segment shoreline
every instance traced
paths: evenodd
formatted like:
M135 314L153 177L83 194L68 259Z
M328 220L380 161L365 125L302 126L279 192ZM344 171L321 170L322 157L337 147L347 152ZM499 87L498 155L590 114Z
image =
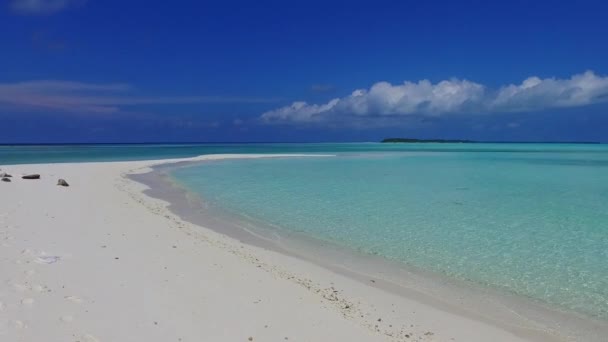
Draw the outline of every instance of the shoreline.
M589 341L600 340L608 333L608 324L598 319L551 306L535 299L503 292L420 269L382 257L362 253L310 237L278 230L274 227L259 227L265 223L235 217L233 214L202 207L207 205L199 195L176 183L168 174L173 170L214 160L155 165L151 172L129 177L150 187L144 194L170 202L168 209L183 219L200 226L249 244L303 260L362 283L373 282L371 286L393 294L415 300L438 309L484 322L509 331L521 337L537 341L585 340Z
M199 287L193 287L182 280L179 285L150 291L144 310L133 305L126 313L148 315L160 300L170 297L183 305L160 306L166 310L164 324L168 324L191 338L180 337L184 341L207 337L222 340L246 340L248 336L267 336L266 340L287 334L268 335L272 324L253 325L267 319L289 328L293 340L316 340L339 339L366 340L468 341L567 340L529 329L512 330L509 326L500 326L482 317L458 311L459 306L445 307L427 302L414 292L408 297L389 287L402 286L376 277L371 285L367 275L348 274L348 267L327 267L301 257L273 249L273 245L255 246L218 232L211 227L190 222L193 217L177 215L170 210L180 207L171 201L178 198L155 198L156 192L167 195L170 184L153 184L149 187L134 180L143 175L158 177L158 169L170 164L199 162L228 158L295 157L311 155L216 155L191 158L148 161L59 164L32 164L0 166L3 171L18 173L39 169L44 181L36 183L19 180L2 186L2 191L9 186L17 190L7 193L18 202L1 213L0 224L8 245L3 247L3 262L7 260L8 275L4 276L0 316L8 313L8 322L0 327L0 338L5 331L9 336L23 336L13 332L38 329L37 334L60 331L65 321L40 323L54 310L63 309L65 304L39 312L36 320L17 319L24 306L18 304L21 294L34 291L37 285L25 284L25 291L14 291L9 287L23 270L24 249L9 252L17 240L24 247L33 240L40 246L30 250L34 261L45 255L43 250L65 244L64 249L79 249L78 245L83 241L94 243L120 244L120 231L127 229L122 236L133 236L132 240L123 242L124 252L135 258L142 258L142 263L127 266L120 275L125 279L124 286L139 282L153 288L160 286L151 281L163 273L149 268L149 259L157 263L165 262L164 256L171 259L165 267L181 269L178 279L185 278ZM176 340L167 332L163 335L153 334L141 324L105 332L117 318L111 316L122 308L107 304L99 314L107 320L84 323L98 330L79 334L86 341L119 340L127 336L145 337L152 341ZM90 295L97 302L109 296L102 289L112 283L114 270L106 265L121 259L97 260L107 278L97 279L98 285L88 284L87 274L97 275L88 264L61 273L86 289L100 287ZM230 304L241 303L234 293L245 293L244 297L264 297L270 302L265 310L260 311L261 299L250 311L225 308ZM220 325L252 328L251 334L235 331L213 334L205 320L206 330L198 330L193 324L204 318ZM73 234L81 234L82 220L73 218L79 214L90 220L96 214L95 231L88 230L93 236L80 236L83 240L74 240ZM215 305L210 308L195 300L205 289L215 293ZM45 231L36 237L39 227L52 224L66 240L55 240ZM39 192L46 192L43 197L61 190L62 196L60 204L33 198ZM65 176L73 186L67 189L58 189L49 177ZM80 257L96 259L100 247L96 246L95 253L86 249L80 250ZM124 304L134 300L116 288L116 295ZM192 320L192 312L206 311L194 322L182 322L175 317ZM48 210L44 206L53 206L57 211L51 219L40 211ZM211 269L200 270L196 267L210 260L215 262ZM47 274L47 283L58 283L57 274ZM159 241L151 233L158 235L169 234L171 239ZM78 253L70 251L71 257L61 257L67 265ZM235 274L247 274L247 277L225 282ZM65 210L66 202L84 212ZM167 247L171 240L179 240L180 244ZM128 273L147 270L146 276ZM202 279L214 279L218 282L201 283ZM225 264L230 266L231 272L219 268ZM65 223L55 227L58 217ZM159 242L165 249L157 250ZM218 287L218 283L233 290ZM22 186L28 191L18 192ZM179 252L179 257L168 253Z

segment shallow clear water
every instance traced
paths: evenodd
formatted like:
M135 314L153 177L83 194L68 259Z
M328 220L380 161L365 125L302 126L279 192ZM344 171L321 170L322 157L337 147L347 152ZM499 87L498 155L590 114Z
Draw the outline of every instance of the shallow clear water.
M608 145L590 144L585 145L577 144L447 144L422 143L400 144L360 143L279 143L224 144L99 144L77 145L0 145L0 165L32 163L109 161L161 159L170 158L190 157L207 154L242 153L323 153L376 152L415 151L467 151L490 152L510 152L535 153L541 151L548 151L565 153L606 152Z
M399 148L391 152L391 146L381 151L356 153L339 153L337 157L241 160L218 161L175 170L173 175L178 181L216 205L286 229L368 253L379 255L427 270L517 294L604 319L608 318L608 147L532 145L471 145L433 146Z

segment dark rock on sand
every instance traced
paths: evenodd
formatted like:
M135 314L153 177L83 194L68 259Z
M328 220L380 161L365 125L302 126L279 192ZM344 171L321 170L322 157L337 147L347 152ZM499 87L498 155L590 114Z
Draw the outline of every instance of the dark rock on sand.
M58 186L62 186L67 187L70 185L63 179L59 179L57 183Z
M11 182L11 179L6 177L3 177L1 180L4 182Z
M22 176L22 179L40 179L40 175L38 174L29 174L31 175L26 175Z
M9 178L13 176L7 173L3 172L4 173L0 173L0 178Z

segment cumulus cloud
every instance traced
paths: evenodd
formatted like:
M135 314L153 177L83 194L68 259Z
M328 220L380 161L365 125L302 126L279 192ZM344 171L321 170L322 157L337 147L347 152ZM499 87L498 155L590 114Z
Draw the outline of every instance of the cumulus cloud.
M577 74L568 79L559 79L553 78L541 79L537 77L530 77L525 80L519 85L508 85L501 88L494 97L490 98L488 105L491 109L505 111L521 111L540 110L550 108L571 107L582 106L600 102L608 101L608 76L599 76L590 71L581 74Z
M12 10L17 13L22 14L52 14L63 10L68 8L72 6L85 4L86 0L12 0L11 5Z
M43 80L41 81L33 81L13 83L0 83L0 108L7 107L13 109L30 111L35 110L81 113L113 113L120 112L123 106L155 104L181 104L204 103L249 103L272 102L276 99L237 97L205 96L132 96L134 89L131 85L118 83L102 84L63 81Z
M565 79L529 77L519 85L511 84L493 90L481 84L466 80L452 79L435 83L425 80L394 85L387 82L379 82L366 89L355 90L348 96L334 99L324 104L310 104L301 101L295 102L290 105L263 113L261 119L266 122L323 122L347 118L398 117L415 116L443 116L453 114L475 114L505 112L540 111L552 108L581 106L608 101L608 77L599 76L590 71Z

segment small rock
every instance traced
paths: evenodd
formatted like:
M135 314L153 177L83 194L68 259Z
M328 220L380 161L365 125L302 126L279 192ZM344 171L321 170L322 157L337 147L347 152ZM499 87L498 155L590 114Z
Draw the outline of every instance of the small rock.
M99 338L98 340L95 336L89 334L85 334L82 339L83 339L83 342L99 342Z
M59 179L57 183L58 186L62 186L67 187L70 185L63 179Z
M6 177L3 177L1 180L4 182L11 182L11 179Z
M253 337L249 337L248 340L249 341L253 341Z
M4 173L0 173L0 177L3 178L10 178L13 176L7 173L3 172Z
M38 174L29 174L31 175L26 175L22 176L22 179L40 179L40 175Z
M40 264L52 264L57 262L62 258L59 256L40 256L33 261Z
M26 298L21 301L21 302L23 305L30 306L34 303L34 299L32 298Z

